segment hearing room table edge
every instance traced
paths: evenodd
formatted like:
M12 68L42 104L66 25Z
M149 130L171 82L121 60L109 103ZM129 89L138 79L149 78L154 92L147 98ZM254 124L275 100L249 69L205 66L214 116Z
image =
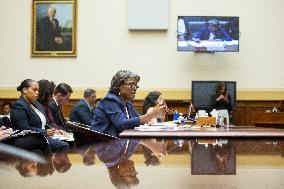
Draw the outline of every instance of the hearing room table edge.
M152 131L142 131L131 129L123 131L119 136L121 138L152 138L150 137L159 138L172 138L176 137L181 138L284 138L284 129L268 128L263 128L251 126L250 127L246 126L234 126L230 128L216 128L194 129L174 130Z

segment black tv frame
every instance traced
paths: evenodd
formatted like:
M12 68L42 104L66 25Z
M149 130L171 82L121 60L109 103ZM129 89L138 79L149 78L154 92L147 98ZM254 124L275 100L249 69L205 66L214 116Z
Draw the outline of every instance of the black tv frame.
M203 80L194 80L192 81L191 90L191 100L193 104L194 105L196 110L198 110L202 109L207 111L207 113L210 109L211 111L211 107L200 107L196 106L194 97L193 93L194 91L194 83L213 83L217 84L221 82L230 83L234 84L234 89L233 94L234 92L234 98L230 100L233 100L232 104L232 108L234 108L236 106L236 102L237 90L236 92L237 86L237 82L235 81L225 81L211 80L207 81Z
M207 53L211 54L217 52L215 53L220 52L226 52L230 53L231 52L236 53L240 52L240 38L241 34L240 29L240 16L205 16L207 15L203 16L189 16L179 15L178 17L177 15L177 20L178 22L178 18L181 17L234 17L238 18L239 35L238 46L238 50L236 51L195 51L183 50L179 50L178 45L178 33L177 36L177 51L180 52L186 52L201 53ZM178 25L177 28L176 32L178 32Z

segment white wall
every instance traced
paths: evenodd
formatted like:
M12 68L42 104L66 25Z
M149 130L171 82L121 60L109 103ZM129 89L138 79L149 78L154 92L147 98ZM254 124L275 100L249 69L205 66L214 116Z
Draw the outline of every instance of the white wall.
M159 31L127 31L127 0L78 0L78 58L30 58L31 44L31 0L0 0L0 35L1 39L0 48L1 66L0 79L0 87L15 87L25 78L39 79L44 78L57 82L67 82L73 87L108 87L113 74L120 69L130 69L140 74L142 78L140 85L143 88L190 88L191 80L234 80L238 82L238 88L264 88L284 90L284 11L284 0L260 0L256 1L240 0L221 0L217 1L207 0L200 1L192 0L169 0L169 28L167 32ZM239 53L229 53L199 54L176 51L176 21L178 15L201 15L240 16L240 29L241 33Z

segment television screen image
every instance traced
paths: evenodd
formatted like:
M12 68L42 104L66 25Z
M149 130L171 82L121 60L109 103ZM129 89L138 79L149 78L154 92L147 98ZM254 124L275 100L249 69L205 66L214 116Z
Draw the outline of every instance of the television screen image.
M191 161L191 174L194 175L236 175L236 156L235 147L233 143L229 141L227 142L229 143L220 145L216 144L203 144L197 143L193 144L192 150Z
M239 17L210 16L178 16L177 27L177 50L180 51L206 52L239 52Z
M192 94L191 98L196 110L205 110L209 113L212 109L212 98L216 93L216 89L218 85L221 81L192 81ZM236 104L236 90L237 86L235 81L224 81L228 90L228 94L230 95L232 108L234 108Z

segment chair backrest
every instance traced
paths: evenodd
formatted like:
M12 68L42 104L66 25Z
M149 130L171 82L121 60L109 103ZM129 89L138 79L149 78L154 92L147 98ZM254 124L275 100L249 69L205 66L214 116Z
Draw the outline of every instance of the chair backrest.
M12 128L12 125L9 117L5 116L1 118L0 119L0 124L1 126L5 126L7 128ZM2 124L1 122L2 119Z
M3 126L4 126L3 119L4 118L0 117L0 127Z

